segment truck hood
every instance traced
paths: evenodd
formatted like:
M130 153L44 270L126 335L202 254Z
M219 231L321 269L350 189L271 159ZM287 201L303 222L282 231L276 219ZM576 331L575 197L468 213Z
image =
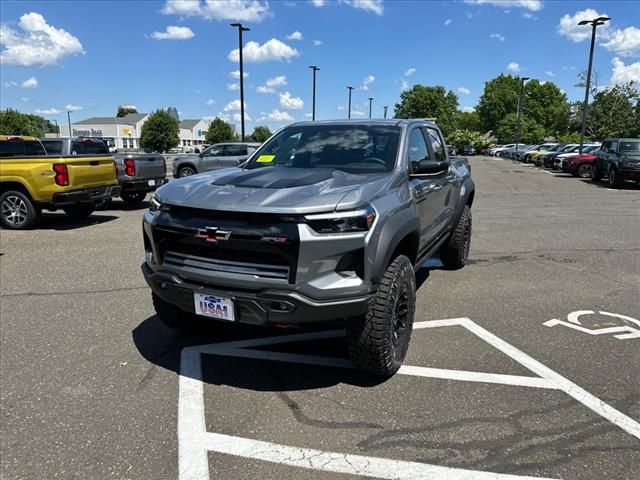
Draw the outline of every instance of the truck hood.
M324 212L347 208L356 208L367 200L365 192L383 191L383 184L390 181L391 173L363 174L350 174L337 170L317 168L308 168L268 167L248 170L237 168L224 169L174 180L158 189L157 194L161 202L195 208L244 212L297 213ZM348 195L348 201L340 203Z

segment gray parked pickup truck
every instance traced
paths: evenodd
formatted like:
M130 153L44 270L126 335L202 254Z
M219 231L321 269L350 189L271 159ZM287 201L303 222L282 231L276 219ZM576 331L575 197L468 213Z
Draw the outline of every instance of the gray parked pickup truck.
M375 375L390 376L399 369L407 351L412 330L416 300L416 272L427 259L438 252L446 269L458 269L466 264L471 238L471 210L475 189L466 158L450 160L440 131L435 124L417 120L299 122L281 130L259 148L243 166L175 180L157 190L143 219L144 263L141 270L152 291L153 303L161 321L176 329L212 321L265 325L288 326L328 320L345 320L350 357L355 367Z
M147 193L153 191L158 187L166 182L166 163L164 157L158 153L145 153L143 154L118 154L114 155L114 159L117 171L117 178L121 186L121 197L123 201L132 206L139 204L143 201Z
M232 143L221 143L212 145L208 147L199 154L178 155L173 164L173 174L174 178L189 176L199 173L225 168L237 166L246 160L260 145L260 143L242 142L236 142Z

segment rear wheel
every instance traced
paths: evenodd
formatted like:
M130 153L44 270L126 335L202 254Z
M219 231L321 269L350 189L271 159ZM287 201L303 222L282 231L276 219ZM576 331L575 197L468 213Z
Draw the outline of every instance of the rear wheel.
M144 200L146 196L146 192L142 191L136 192L122 192L120 196L124 202L131 206L134 206L139 204Z
M461 269L466 263L470 247L472 228L472 217L470 207L466 205L456 227L447 243L441 247L440 253L440 257L443 264L447 269Z
M593 166L589 163L583 163L578 167L577 172L577 176L581 178L592 178L592 176Z
M185 177L190 176L196 174L196 170L192 167L186 166L179 169L178 173L178 177Z
M607 181L608 180L609 187L610 186L614 188L620 188L622 184L623 180L622 176L619 173L616 168L612 166L609 169Z
M29 197L20 191L10 190L0 194L0 222L4 228L18 230L27 229L33 227L39 218L39 213Z
M385 272L364 316L351 319L347 322L347 336L349 355L354 366L360 370L380 377L390 377L398 371L406 355L412 330L415 310L415 293L416 289L415 274L410 260L406 256L402 255L395 258Z
M64 212L69 216L73 218L78 219L85 218L89 216L94 212L95 208L94 204L76 204L78 205L73 205L63 208Z

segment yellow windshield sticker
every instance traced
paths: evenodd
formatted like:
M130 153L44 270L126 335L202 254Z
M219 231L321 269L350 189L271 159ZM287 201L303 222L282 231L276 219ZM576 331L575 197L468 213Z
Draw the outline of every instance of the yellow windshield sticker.
M275 156L276 155L262 155L257 158L259 159L255 160L259 163L270 163L274 160Z

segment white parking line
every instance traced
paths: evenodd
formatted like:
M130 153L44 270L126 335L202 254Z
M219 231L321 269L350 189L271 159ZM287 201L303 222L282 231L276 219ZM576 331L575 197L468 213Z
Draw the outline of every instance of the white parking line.
M201 354L208 354L345 368L350 368L349 362L344 359L259 350L253 348L269 345L336 337L345 334L342 330L300 334L189 347L182 350L179 387L178 428L179 454L179 480L209 480L208 452L213 452L272 462L301 468L387 479L478 480L520 480L537 478L445 467L416 462L411 462L302 448L210 432L206 431ZM414 329L462 326L539 376L531 377L408 366L401 367L400 374L442 379L494 383L506 385L557 389L563 391L584 405L635 437L640 439L640 424L633 420L513 346L466 318L415 322Z

